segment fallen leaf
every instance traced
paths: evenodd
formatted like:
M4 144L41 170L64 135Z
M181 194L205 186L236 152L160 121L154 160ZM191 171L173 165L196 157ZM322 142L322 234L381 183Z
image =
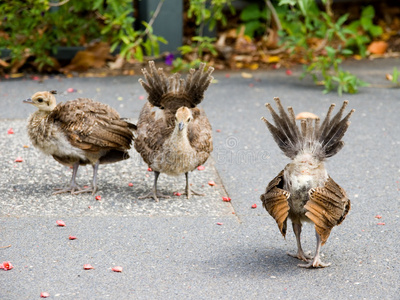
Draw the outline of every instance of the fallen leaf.
M27 145L23 145L23 148L29 148L29 146Z
M385 225L385 223L384 222L381 222L377 223L377 225Z
M24 76L24 73L13 73L15 74L11 74L10 77L13 78L19 78Z
M99 201L101 200L101 195L98 195L94 198Z
M280 62L280 57L278 56L269 56L267 61L269 62L267 63L276 63Z
M391 74L387 73L386 75L386 79L389 81L392 81L393 80L393 76Z
M197 168L200 172L201 171L205 169L205 167L201 165L202 166L198 166Z
M251 78L254 76L250 73L242 72L241 75L243 78Z
M293 74L291 70L289 69L286 70L286 75L291 76Z
M123 101L123 96L122 98L121 96L116 99L119 101Z
M17 157L15 160L15 162L23 162L23 159L21 157Z
M83 269L86 270L94 269L94 267L92 265L88 264L84 264Z
M0 268L6 270L6 271L10 270L14 268L10 261L4 261L0 266Z
M257 63L251 63L249 67L250 70L257 70L259 68L259 64Z
M129 188L130 187L133 187L133 183L129 182L131 183L128 183Z
M116 266L112 268L112 271L117 272L122 272L123 268L119 266Z
M229 197L222 197L222 200L225 202L230 202L231 200L231 198Z
M50 294L47 292L42 292L40 295L41 298L45 298L50 297Z
M305 119L318 119L318 116L310 112L303 112L299 113L296 117L296 120Z
M65 222L61 220L57 220L56 223L58 226L62 227L66 226Z
M217 184L213 181L209 181L208 183L210 186L214 186Z
M253 209L257 208L257 204L254 204L250 207Z
M14 134L14 132L12 128L9 128L7 132L7 134Z
M218 225L223 225L223 223L219 222L215 223Z
M380 219L383 217L379 215L376 215L375 218Z
M74 236L69 235L69 240L73 240L78 239L76 238L78 237Z
M388 43L387 43L384 41L374 41L368 46L367 50L372 54L383 54L385 53L387 48L388 48Z

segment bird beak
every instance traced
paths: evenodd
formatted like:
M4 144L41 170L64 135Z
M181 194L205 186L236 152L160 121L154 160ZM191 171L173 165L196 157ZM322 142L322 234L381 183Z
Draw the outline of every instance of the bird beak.
M182 122L181 121L178 125L179 127L179 131L182 131L184 127L184 123Z
M26 103L33 104L33 102L31 98L29 98L24 100L23 99L23 103Z

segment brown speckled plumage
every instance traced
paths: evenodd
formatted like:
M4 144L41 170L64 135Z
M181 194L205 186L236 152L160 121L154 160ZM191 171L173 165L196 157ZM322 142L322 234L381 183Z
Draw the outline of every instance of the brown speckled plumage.
M270 104L266 104L275 122L275 126L262 117L274 139L283 152L293 160L269 184L261 198L264 207L275 220L283 236L286 236L287 224L287 218L291 219L297 242L298 252L290 255L309 262L305 265L298 265L304 267L324 267L330 265L321 262L319 255L320 248L327 240L333 227L340 224L344 220L350 209L350 201L347 197L345 192L328 174L324 166L324 160L340 151L344 144L341 140L350 124L349 119L354 111L353 109L342 119L343 112L347 105L347 101L344 102L342 107L336 115L331 119L330 118L334 105L329 108L326 118L320 127L320 120L316 119L314 125L312 119L302 120L300 128L296 125L293 109L288 107L289 116L282 107L279 98L274 98L278 107L279 115L275 112ZM317 239L317 245L316 254L312 259L302 251L300 239L302 222L314 222Z
M107 105L84 98L80 98L56 105L55 92L39 92L23 102L35 105L39 109L31 115L28 121L28 135L34 146L46 154L52 155L54 159L65 165L74 167L73 175L70 186L55 193L66 192L76 193L83 192L90 192L95 193L97 189L96 182L98 164L111 163L129 158L128 149L130 149L133 138L132 130L137 127L121 119L118 113L112 108ZM75 178L78 166L90 164L94 167L94 171L92 188L80 190L75 182Z
M156 186L158 177L161 172L170 175L177 175L185 173L187 180L186 193L190 198L190 189L188 181L188 172L193 170L207 160L212 150L212 136L211 126L203 110L195 106L202 101L205 91L211 82L213 68L209 67L208 71L204 72L205 64L201 64L200 69L196 71L192 69L186 80L180 79L180 75L176 73L168 78L161 69L156 70L154 62L149 62L149 70L143 69L143 73L147 82L139 80L148 94L148 101L144 106L140 114L137 126L137 135L134 145L144 160L155 172L155 182L153 191L148 196L158 201Z

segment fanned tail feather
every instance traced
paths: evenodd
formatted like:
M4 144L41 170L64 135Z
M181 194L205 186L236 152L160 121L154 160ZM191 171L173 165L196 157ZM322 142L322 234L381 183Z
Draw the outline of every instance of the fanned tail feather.
M288 107L288 114L284 109L278 97L274 98L278 108L279 116L268 102L266 106L270 112L275 124L271 124L268 120L263 117L262 119L266 124L275 141L286 156L292 159L300 152L305 152L310 153L321 161L338 153L344 145L342 139L350 124L349 119L355 110L353 109L342 119L344 111L348 104L348 100L344 101L342 106L338 113L331 119L331 114L336 104L332 104L329 108L327 114L321 125L319 119L316 119L314 123L312 119L301 120L300 129L296 123L295 115L292 107Z

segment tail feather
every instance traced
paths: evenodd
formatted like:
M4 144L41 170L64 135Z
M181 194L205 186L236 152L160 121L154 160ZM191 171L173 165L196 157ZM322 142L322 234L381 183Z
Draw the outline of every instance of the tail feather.
M139 81L148 94L148 101L154 106L173 110L183 106L194 108L203 100L205 91L208 87L213 79L211 75L214 69L213 67L209 67L205 73L204 71L206 64L201 62L199 70L191 69L186 79L186 80L180 78L181 74L177 73L169 77L166 76L162 68L156 69L154 62L150 60L149 65L149 71L145 68L141 69L146 80L139 79Z
M349 119L355 110L352 110L342 119L344 111L348 104L348 100L344 102L338 113L331 119L331 114L336 104L331 105L324 120L320 126L320 119L316 119L314 123L312 119L301 120L300 127L296 123L295 115L292 107L288 107L288 114L281 105L279 98L274 98L278 108L279 116L268 102L266 106L270 112L275 124L273 125L263 117L263 119L277 144L287 157L294 159L300 153L310 153L321 161L338 153L344 145L342 139L350 124Z

